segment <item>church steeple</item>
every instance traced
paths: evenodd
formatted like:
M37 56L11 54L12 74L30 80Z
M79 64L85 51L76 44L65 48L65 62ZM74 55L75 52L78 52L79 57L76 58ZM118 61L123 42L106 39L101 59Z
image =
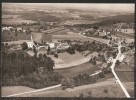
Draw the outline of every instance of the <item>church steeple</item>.
M33 39L31 34L31 42L33 42Z

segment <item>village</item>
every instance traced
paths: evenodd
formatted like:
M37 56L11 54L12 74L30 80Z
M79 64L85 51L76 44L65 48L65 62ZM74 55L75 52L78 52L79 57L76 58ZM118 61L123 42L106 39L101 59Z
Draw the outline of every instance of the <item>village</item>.
M119 92L118 97L133 97L134 93L133 89L129 89L129 86L133 87L134 81L134 64L135 44L134 40L135 28L134 23L131 19L120 21L118 16L122 16L129 17L133 15L117 15L113 13L113 18L117 19L116 23L111 19L99 21L95 18L88 21L88 16L91 17L86 13L80 14L81 11L61 10L54 10L50 11L47 11L47 18L52 14L56 13L58 17L52 16L49 22L39 20L35 23L19 24L11 25L13 24L3 24L2 29L2 65L4 66L2 70L2 75L3 96L7 97L22 96L35 96L52 97L56 96L56 87L58 92L57 96L61 97L65 96L76 97L94 97L99 94L103 94L98 96L102 97L115 97L115 91L118 90ZM22 90L19 94L15 88L15 94L7 92L13 85L17 88L23 87L28 88L32 91L25 91L28 89ZM36 17L41 14L42 10L38 11L30 10L27 12L22 12L23 19L28 12L37 13ZM103 18L102 15L112 17L112 14L105 13L97 17ZM64 15L69 13L72 15L69 19ZM49 95L45 91L53 91L53 93ZM73 91L74 96L70 94L70 91ZM27 15L25 20L30 17L31 16ZM97 91L100 88L101 93ZM43 16L42 19L47 20ZM87 92L83 92L86 88ZM81 90L77 92L78 89Z

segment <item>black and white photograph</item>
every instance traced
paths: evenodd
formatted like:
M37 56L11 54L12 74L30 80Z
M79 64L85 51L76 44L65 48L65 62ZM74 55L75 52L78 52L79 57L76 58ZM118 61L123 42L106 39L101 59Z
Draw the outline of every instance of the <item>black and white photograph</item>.
M134 71L135 40L135 3L15 3L6 2L2 3L1 18L2 25L1 26L1 72L1 96L4 97L64 97L72 98L74 97L83 98L134 98Z

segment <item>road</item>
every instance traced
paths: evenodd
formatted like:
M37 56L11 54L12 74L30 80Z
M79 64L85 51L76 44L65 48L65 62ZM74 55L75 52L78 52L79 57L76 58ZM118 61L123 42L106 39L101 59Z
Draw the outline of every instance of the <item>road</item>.
M45 91L51 89L58 87L62 86L60 85L62 84L60 84L53 86L44 88L31 91L19 93L9 95L5 96L1 96L4 97L15 97L21 95L28 94L32 94L33 93ZM93 76L100 73L102 71L100 70L98 71L93 74L92 74L88 76Z
M121 43L120 45L119 43L118 50L119 51L116 58L112 60L114 61L113 62L111 66L110 67L115 78L119 84L125 94L127 98L130 98L130 96L127 91L125 87L124 87L122 83L115 72L114 69L116 62L120 56L121 54Z
M117 55L116 59L113 59L113 62L111 66L110 67L114 76L116 80L119 84L125 94L127 98L130 98L130 96L127 91L125 87L124 87L122 83L115 72L114 69L116 62L119 58L121 54L121 46L122 48L121 43L119 43L118 46L118 51L119 51ZM106 42L100 41L102 40L98 40L94 39L97 41L105 43ZM88 36L85 36L79 33L79 35L86 37ZM87 37L90 38L92 37Z
M130 98L130 96L125 88L118 77L114 70L114 69L116 62L120 56L121 54L121 44L119 44L118 47L118 51L119 51L116 58L112 60L114 61L113 62L111 66L110 67L115 78L121 87L127 98ZM34 91L27 92L15 94L6 96L4 97L13 97L19 95L31 93L44 91L50 89L57 87L60 87L62 85L60 84L58 85L57 85L45 88L36 90ZM91 76L95 75L101 72L102 71L100 71L95 73L91 75L89 76Z
M47 90L54 88L59 87L62 85L60 84L53 86L40 89L32 91L20 93L10 95L6 96L3 97L14 97L20 95L27 94L36 93L34 92L39 92Z

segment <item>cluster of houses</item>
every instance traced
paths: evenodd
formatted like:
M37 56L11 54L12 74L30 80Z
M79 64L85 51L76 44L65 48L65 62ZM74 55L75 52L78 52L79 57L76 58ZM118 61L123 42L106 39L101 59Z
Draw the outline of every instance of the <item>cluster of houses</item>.
M95 29L90 28L92 29L88 29L83 32L82 31L82 35L90 34L89 33L90 30L92 34L96 34L102 37L104 36L108 36L106 37L111 36L111 32L107 30L103 29L101 29L101 28L95 31L93 30Z
M96 31L99 35L100 36L110 36L111 34L111 32L109 31L107 31L103 29L99 29Z
M3 27L2 29L2 33L5 29L7 31L11 31L24 32L24 34L27 30L20 27L15 28L10 26L8 27Z
M119 23L115 25L114 24L115 28L114 31L118 32L127 33L134 33L135 32L134 23L128 23L130 24L124 23Z
M120 28L116 28L115 30L116 32L127 33L134 33L136 31L132 28L128 28L124 29Z
M57 41L51 42L45 42L47 43L43 45L39 45L38 43L40 43L42 42L40 42L35 40L36 39L33 40L33 38L31 35L31 41L27 42L26 43L28 47L28 49L32 49L33 51L34 47L38 50L42 49L43 48L46 50L50 49L50 52L56 52L60 50L61 52L61 50L65 50L69 48L69 45L66 43L62 43ZM36 45L34 42L35 41L36 42L37 42L37 43Z

